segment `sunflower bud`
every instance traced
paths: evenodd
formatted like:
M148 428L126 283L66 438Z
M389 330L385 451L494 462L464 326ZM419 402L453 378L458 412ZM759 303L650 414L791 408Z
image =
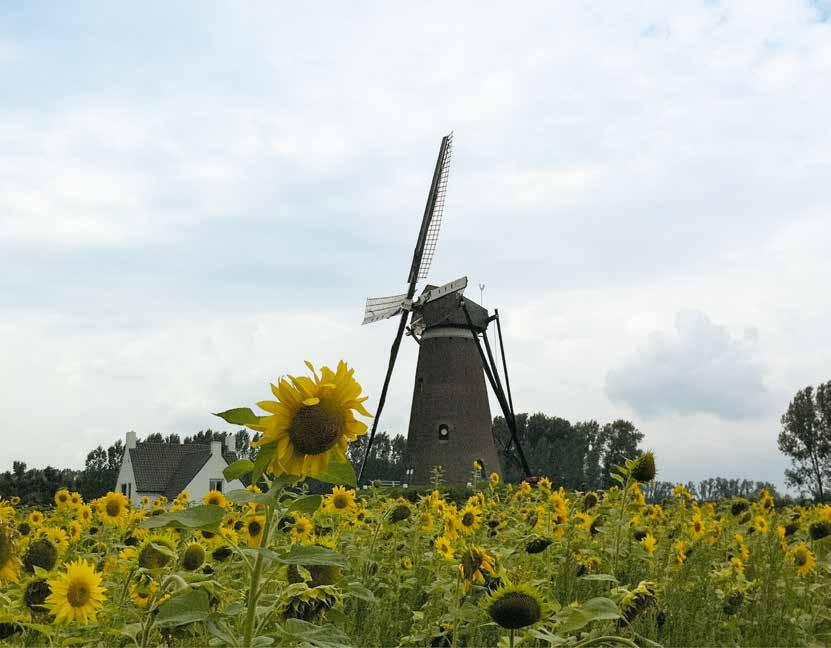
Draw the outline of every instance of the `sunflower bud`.
M52 570L55 566L58 556L58 551L55 545L47 538L41 538L32 543L29 547L23 559L24 570L29 573L34 573L34 567L40 567L48 571Z
M830 535L831 535L831 523L824 521L820 521L810 525L809 530L809 534L812 540L820 540Z
M635 480L641 483L651 482L655 478L656 472L654 453L649 451L639 457L636 461L630 473Z

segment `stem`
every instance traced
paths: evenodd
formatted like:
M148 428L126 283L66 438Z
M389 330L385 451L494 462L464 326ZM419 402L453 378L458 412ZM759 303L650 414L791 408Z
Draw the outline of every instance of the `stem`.
M512 628L509 633L509 644L510 648L514 648L514 638L515 630Z
M630 480L630 476L628 475L624 484L623 493L619 515L619 520L616 528L614 546L614 551L612 567L612 575L616 577L616 569L619 556L619 548L620 532L625 516L626 506L628 502Z
M259 585L262 572L263 562L263 557L261 553L258 553L252 572L248 593L247 610L244 628L242 647L248 648L251 644L256 614L256 605L259 594ZM266 520L263 532L263 544L267 544L273 512L272 505L266 505Z

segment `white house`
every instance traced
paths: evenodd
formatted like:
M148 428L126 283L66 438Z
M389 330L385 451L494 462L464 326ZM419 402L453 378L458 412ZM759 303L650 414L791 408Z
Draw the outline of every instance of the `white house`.
M239 480L225 481L223 474L223 469L238 458L231 447L232 437L227 437L225 443L218 441L204 444L137 443L135 431L126 434L126 447L115 488L136 503L145 495L153 500L163 495L172 500L183 490L188 490L192 500L199 500L211 490L228 491L245 487Z

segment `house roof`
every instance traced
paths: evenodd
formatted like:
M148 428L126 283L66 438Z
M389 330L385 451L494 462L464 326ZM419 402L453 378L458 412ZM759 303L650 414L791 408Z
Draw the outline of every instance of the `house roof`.
M211 457L211 445L204 444L138 443L136 447L129 450L135 479L137 492L161 493L170 499L176 496L189 484ZM223 446L223 457L228 465L237 459L235 453L226 451Z

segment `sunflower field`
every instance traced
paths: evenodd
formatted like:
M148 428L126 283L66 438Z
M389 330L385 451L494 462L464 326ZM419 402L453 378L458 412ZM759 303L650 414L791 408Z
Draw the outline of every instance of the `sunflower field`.
M344 454L348 444L367 429L353 414L368 416L353 372L342 363L334 372L325 367L308 377L284 379L272 389L277 400L259 402L263 417L244 407L222 413L223 419L262 431L258 457L229 465L225 477L245 479L249 487L227 493L212 491L197 503L184 491L176 499L132 502L118 492L87 503L76 493L60 490L49 510L27 509L14 500L0 501L0 642L10 645L225 646L712 646L831 645L831 505L779 508L766 491L751 499L699 503L680 485L667 502L646 503L641 486L655 478L655 457L650 453L628 460L615 475L618 485L604 492L566 492L545 479L505 485L496 473L474 484L470 497L455 501L441 483L412 499L390 497L382 487L356 488L355 473ZM333 485L327 495L310 494L307 477Z

